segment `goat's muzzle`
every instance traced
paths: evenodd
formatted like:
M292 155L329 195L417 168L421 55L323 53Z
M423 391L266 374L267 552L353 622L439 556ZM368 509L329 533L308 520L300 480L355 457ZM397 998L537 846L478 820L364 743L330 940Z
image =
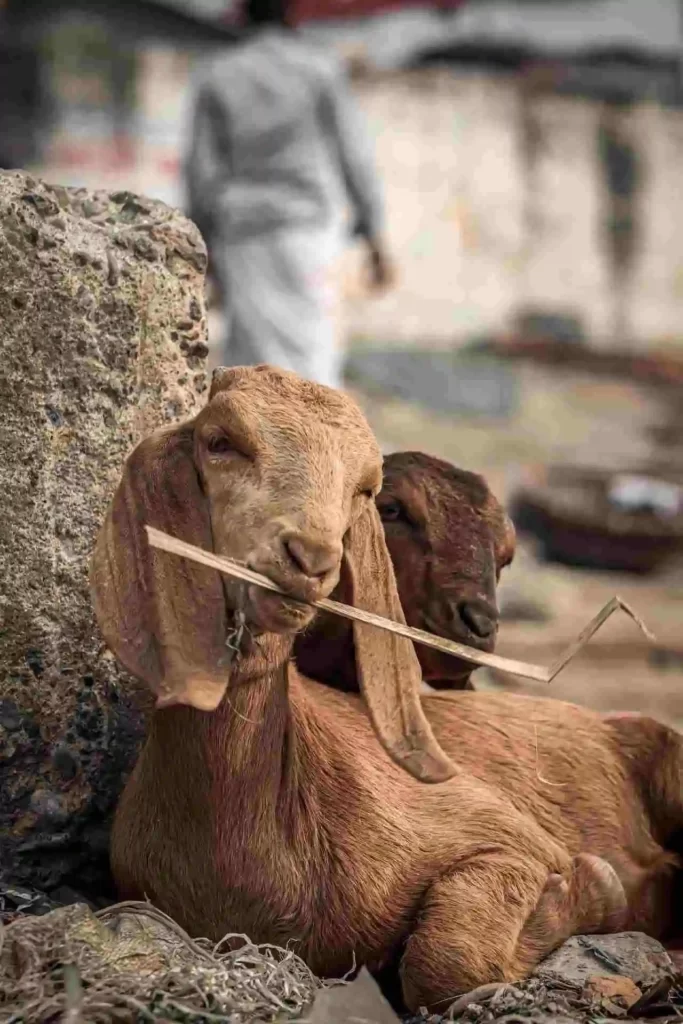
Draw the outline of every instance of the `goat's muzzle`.
M254 586L248 588L248 604L245 610L248 619L260 629L270 632L297 632L309 625L316 611L309 604L329 595L338 582L343 548L327 540L307 536L301 532L288 531L279 535L271 545L254 553L248 561L250 567L268 577L284 591L285 597Z
M424 616L425 626L429 631L486 652L493 652L497 636L499 615L495 605L483 598L458 596L452 598L444 597L430 605Z

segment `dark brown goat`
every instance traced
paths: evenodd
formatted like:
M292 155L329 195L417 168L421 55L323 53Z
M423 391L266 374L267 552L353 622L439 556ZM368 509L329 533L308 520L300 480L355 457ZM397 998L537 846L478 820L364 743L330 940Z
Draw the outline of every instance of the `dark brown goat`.
M662 935L671 923L677 856L673 849L683 821L681 737L661 725L605 721L598 713L549 699L467 692L420 695L421 673L411 641L360 623L353 624L361 698L305 679L291 660L294 637L315 615L308 603L331 594L345 562L355 604L390 618L402 618L397 588L375 502L382 481L380 452L363 415L349 397L268 367L241 368L216 373L208 404L193 421L159 431L132 452L97 542L92 574L95 609L106 640L124 665L161 697L144 747L119 804L112 836L112 865L121 898L149 898L192 933L220 940L227 932L249 934L256 942L292 943L318 975L340 975L355 962L376 969L397 959L407 1006L445 1006L456 993L487 982L522 978L570 934L626 928ZM248 564L281 587L286 597L223 577L213 570L148 547L145 524ZM244 644L238 659L225 647L242 631Z
M482 477L457 468L436 457L418 452L397 452L384 457L383 486L376 499L394 569L400 600L408 624L487 652L494 649L498 626L496 587L501 570L513 560L516 536L512 523ZM294 652L298 667L306 676L348 692L359 692L351 623L336 616L321 613L306 632L297 637ZM419 644L415 647L425 682L435 689L473 689L470 679L475 665ZM344 575L332 597L348 603L349 595Z

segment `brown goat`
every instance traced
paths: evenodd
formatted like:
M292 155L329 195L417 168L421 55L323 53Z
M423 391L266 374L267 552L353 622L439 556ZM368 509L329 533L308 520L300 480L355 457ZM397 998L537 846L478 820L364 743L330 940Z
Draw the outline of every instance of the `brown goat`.
M383 484L376 501L396 579L400 601L408 624L487 652L494 649L498 626L496 587L502 569L511 563L515 548L515 528L482 477L420 452L397 452L384 457ZM294 655L298 668L306 676L348 692L359 692L353 643L353 628L348 620L321 612L309 628L295 640ZM476 665L421 645L415 645L424 680L434 689L473 689L470 678ZM332 597L347 603L350 594L343 575Z
M155 433L130 455L96 546L92 574L95 609L107 641L123 664L160 695L143 750L118 806L112 840L112 865L122 898L149 898L194 934L220 939L227 932L247 933L256 941L292 943L319 975L339 975L356 962L375 969L397 960L407 1006L445 1006L457 992L494 980L521 978L572 933L631 928L662 935L670 923L677 858L666 846L681 824L681 740L662 726L652 726L642 765L640 738L590 711L548 699L484 693L442 693L420 698L421 674L411 641L360 623L353 628L362 698L308 680L296 671L291 655L295 632L307 626L315 611L303 602L332 593L344 562L355 603L387 617L402 618L395 580L373 496L380 489L381 457L369 427L349 397L268 367L226 369L215 375L208 404L193 421ZM288 598L234 581L205 567L148 547L144 524L250 564L277 582ZM230 660L225 638L246 619L242 656Z

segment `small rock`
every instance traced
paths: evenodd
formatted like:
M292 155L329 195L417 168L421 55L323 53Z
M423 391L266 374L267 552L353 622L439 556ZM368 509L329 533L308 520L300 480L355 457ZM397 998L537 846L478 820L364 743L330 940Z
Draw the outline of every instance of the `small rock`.
M142 198L128 191L124 191L113 194L111 198L115 202L121 204L120 214L123 219L134 220L140 215L148 215L152 210L152 206L149 201Z
M605 1009L613 1013L617 1009L627 1010L641 998L642 992L631 978L618 975L595 975L588 978L584 990L584 994L597 1002L602 1003Z
M41 915L57 909L58 905L41 891L22 886L17 886L6 880L0 880L0 923L7 923L17 914Z
M323 988L316 994L312 1009L306 1015L307 1024L357 1024L361 1022L376 1024L401 1024L398 1017L382 994L378 985L366 969L362 968L355 980L348 984Z
M673 963L663 946L656 940L642 933L628 932L608 935L574 936L554 953L540 964L533 975L548 984L573 984L582 989L589 979L606 968L616 977L629 978L642 989L650 987L661 978L674 973Z
M70 209L71 203L68 190L64 186L56 185L46 185L46 190L53 194L60 208L64 210Z
M23 201L32 204L41 216L50 216L59 213L59 206L51 197L38 191L26 191L22 196Z
M102 205L92 200L86 199L82 204L83 216L89 219L102 212Z
M0 700L0 726L9 732L15 731L21 728L22 722L22 714L13 700Z
M32 795L30 799L30 807L39 819L54 824L62 824L68 816L61 799L59 795L47 790L36 790Z

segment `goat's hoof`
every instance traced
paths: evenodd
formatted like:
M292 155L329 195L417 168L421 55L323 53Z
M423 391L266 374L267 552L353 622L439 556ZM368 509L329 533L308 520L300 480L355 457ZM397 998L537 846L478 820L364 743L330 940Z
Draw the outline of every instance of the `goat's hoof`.
M536 935L568 937L578 933L619 931L623 926L626 918L627 902L623 886L611 865L601 858L590 854L579 854L573 858L566 873L550 873L534 910L527 924Z
M560 873L551 873L548 878L541 900L545 894L553 893L558 896L565 897L569 895L569 885L566 879Z
M612 865L602 858L592 854L582 853L574 858L574 870L578 885L582 889L581 898L583 904L592 904L588 916L596 921L590 931L616 932L623 929L627 918L628 902L623 885Z

